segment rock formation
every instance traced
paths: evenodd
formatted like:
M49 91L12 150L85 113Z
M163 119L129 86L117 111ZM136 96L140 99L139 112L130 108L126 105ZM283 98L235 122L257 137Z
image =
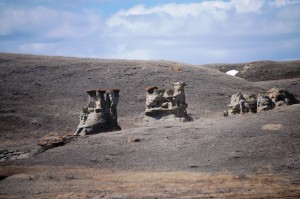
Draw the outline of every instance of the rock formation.
M147 94L146 101L146 108L145 112L144 121L149 122L161 120L160 121L170 120L183 121L187 121L191 120L187 113L186 109L188 106L185 101L185 95L184 88L187 84L182 81L178 81L173 84L174 89L159 89L155 86L146 87Z
M274 108L275 107L275 103L271 100L269 96L268 96L264 93L259 93L257 99L257 110L258 112L263 111L269 110Z
M82 109L80 116L80 122L76 131L74 135L82 135L93 134L110 131L114 131L121 130L120 126L118 125L117 118L117 107L119 96L119 89L108 89L104 90L101 89L97 90L91 90L86 92L89 96L89 101L87 105Z
M59 135L49 135L44 137L39 140L38 145L42 147L42 150L39 152L43 152L49 149L57 147L62 146L69 142L73 139L73 136L71 135L57 136Z
M276 107L284 105L290 105L299 103L299 99L298 101L293 94L284 89L274 88L273 88L268 91L259 93L257 98L255 94L243 94L240 92L231 96L231 102L228 106L228 111L224 111L224 116L238 114L242 114L250 112L254 113L262 111L270 110Z
M231 103L227 106L229 107L228 112L230 114L241 114L249 112L250 109L249 104L246 100L241 92L239 92L236 94L231 96Z
M270 97L275 104L277 106L286 105L290 105L299 103L299 102L291 92L290 94L287 90L283 89L275 88L273 88L266 92L268 96L269 97Z

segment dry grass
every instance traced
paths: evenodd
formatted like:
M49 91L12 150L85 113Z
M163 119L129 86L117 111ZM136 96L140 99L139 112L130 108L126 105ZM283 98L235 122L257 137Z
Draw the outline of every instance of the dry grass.
M227 173L216 173L176 172L116 172L78 167L72 168L60 167L33 166L35 167L17 167L1 168L0 173L7 173L11 174L22 172L30 175L30 178L22 176L16 177L11 176L0 182L0 190L2 189L0 197L9 198L19 197L30 198L115 198L176 198L279 198L285 198L287 197L296 198L300 196L300 185L293 182L290 178L282 176L278 176L270 174L234 175ZM14 183L14 187L9 188L10 183Z

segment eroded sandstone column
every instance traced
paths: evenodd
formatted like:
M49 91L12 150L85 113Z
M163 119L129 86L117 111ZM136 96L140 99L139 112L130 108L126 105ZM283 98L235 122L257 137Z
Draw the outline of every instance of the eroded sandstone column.
M150 86L146 87L147 94L146 95L146 107L144 119L145 122L166 121L189 121L193 119L187 114L186 109L188 106L185 101L185 95L184 88L187 84L182 81L178 81L173 84L174 89L159 89L155 86Z
M96 90L90 90L86 92L89 96L89 101L87 105L82 109L80 116L80 121L76 131L73 135L81 135L94 134L103 132L121 130L120 126L118 125L117 118L117 107L119 95L119 89L100 89Z

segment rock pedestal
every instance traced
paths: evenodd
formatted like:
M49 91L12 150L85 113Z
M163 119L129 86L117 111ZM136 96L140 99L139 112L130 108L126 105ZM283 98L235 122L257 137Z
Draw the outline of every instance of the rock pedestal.
M114 131L121 130L121 128L118 124L117 119L117 107L119 96L119 89L101 89L97 90L90 90L86 92L89 96L89 101L87 105L82 109L80 116L80 121L76 131L73 135L84 135L93 134L110 131Z
M180 81L173 84L174 88L172 89L159 89L155 86L146 87L147 94L146 101L146 108L144 118L144 122L168 121L178 121L183 122L192 120L188 115L186 109L188 106L185 101L185 95L184 88L186 85L184 82Z

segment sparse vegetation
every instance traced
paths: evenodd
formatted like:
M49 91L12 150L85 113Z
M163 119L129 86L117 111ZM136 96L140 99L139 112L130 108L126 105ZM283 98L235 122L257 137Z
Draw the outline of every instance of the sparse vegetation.
M270 81L251 82L241 78L227 75L215 69L164 61L141 61L109 60L6 54L0 54L0 146L2 163L0 161L0 198L222 198L300 198L299 175L300 133L299 129L300 105L281 106L269 112L260 112L256 114L245 114L226 118L221 115L230 101L230 96L238 92L253 92L266 91L273 87L280 87L300 96L299 77L282 75L277 72L269 72L271 66L286 66L285 73L291 75L299 62L295 61L292 66L285 62L259 62L247 63L247 74L253 75L261 71L266 71L258 76L260 80L275 79ZM35 151L39 138L61 136L71 137L76 129L81 108L85 105L87 96L82 94L87 89L120 88L120 96L118 108L119 120L122 131L99 134L75 138L61 146L25 158L23 151ZM149 85L163 87L179 80L184 80L188 85L185 90L188 107L187 112L192 115L194 121L180 124L164 123L148 126L143 125L142 120L145 107L145 87ZM8 153L22 158L14 160L5 160ZM219 65L224 70L228 70L228 65ZM238 64L236 69L243 68L245 64ZM294 79L283 79L287 77Z

